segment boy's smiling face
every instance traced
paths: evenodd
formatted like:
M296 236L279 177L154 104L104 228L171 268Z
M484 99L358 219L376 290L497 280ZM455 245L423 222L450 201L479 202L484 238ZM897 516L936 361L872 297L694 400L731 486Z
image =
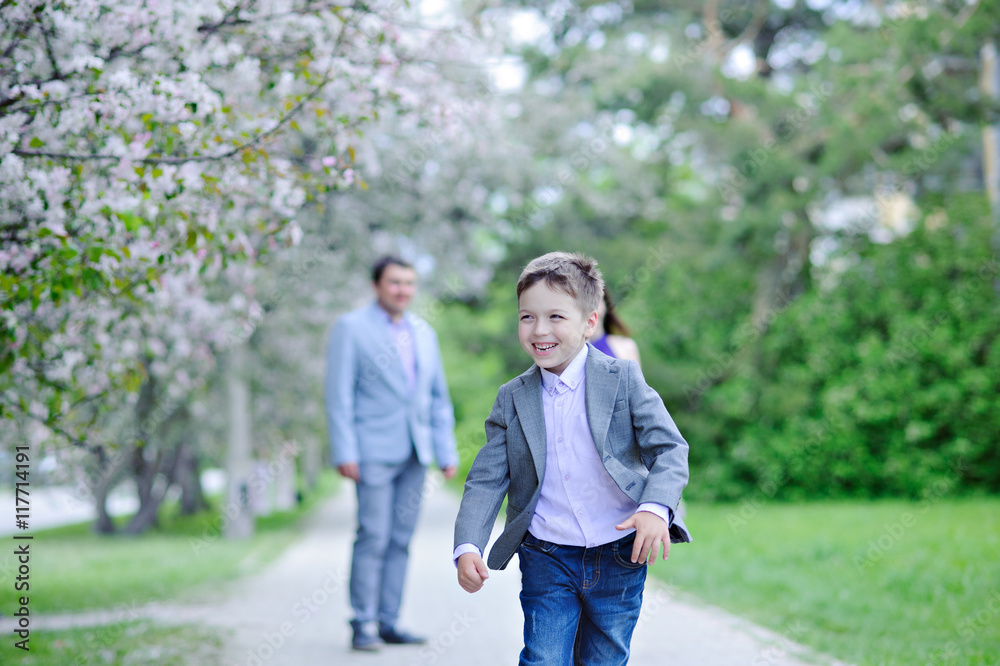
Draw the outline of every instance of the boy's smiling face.
M567 293L550 287L545 280L541 280L522 292L519 301L519 319L518 332L521 345L538 366L558 375L566 368L596 329L598 318L597 311L585 315L576 299Z

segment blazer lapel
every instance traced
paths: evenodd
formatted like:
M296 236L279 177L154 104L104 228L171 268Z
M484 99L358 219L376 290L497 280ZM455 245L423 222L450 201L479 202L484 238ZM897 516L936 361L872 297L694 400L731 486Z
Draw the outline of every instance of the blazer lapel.
M388 328L384 313L378 305L373 303L369 312L370 328L371 339L376 350L373 358L368 361L374 363L385 378L388 385L405 400L408 396L407 380L402 366L402 362ZM379 362L386 354L389 358L388 363L383 364Z
M586 360L586 378L585 401L591 433L598 451L602 459L606 457L605 446L620 379L619 368L598 356L592 347Z
M544 478L546 443L545 426L541 395L542 388L539 368L535 366L523 376L523 384L512 393L513 403L530 452L534 461L535 469L539 483Z
M423 386L426 374L432 371L430 360L434 358L433 339L428 333L429 325L425 320L419 319L407 312L405 315L413 335L413 345L416 368L416 386Z

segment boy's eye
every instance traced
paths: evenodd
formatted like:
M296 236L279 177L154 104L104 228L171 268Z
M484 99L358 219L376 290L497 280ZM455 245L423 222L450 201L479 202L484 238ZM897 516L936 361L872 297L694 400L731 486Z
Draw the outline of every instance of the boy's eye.
M532 317L529 315L522 315L519 319L523 321L529 319Z

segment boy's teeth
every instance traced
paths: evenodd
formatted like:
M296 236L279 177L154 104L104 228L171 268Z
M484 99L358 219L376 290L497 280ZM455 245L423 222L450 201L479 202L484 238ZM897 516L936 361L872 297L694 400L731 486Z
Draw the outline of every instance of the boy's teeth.
M540 351L546 351L554 347L555 345L556 344L552 344L548 345L536 345L536 349Z

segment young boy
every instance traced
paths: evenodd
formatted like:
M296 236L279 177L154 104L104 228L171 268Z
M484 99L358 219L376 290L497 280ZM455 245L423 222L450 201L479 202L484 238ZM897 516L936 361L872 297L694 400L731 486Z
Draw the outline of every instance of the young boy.
M688 479L687 446L657 393L646 384L636 362L612 359L586 343L597 327L604 285L594 260L583 255L554 252L535 259L524 268L517 285L520 344L535 363L529 370L502 386L485 425L487 438L469 473L455 528L455 552L459 583L467 592L478 592L490 574L481 557L505 496L508 500L505 528L489 552L488 567L503 570L516 551L522 576L521 602L524 615L524 644L519 663L558 666L570 664L624 664L628 662L630 641L640 611L647 562L654 562L662 543L662 558L666 561L671 543L692 540L681 519L673 515Z

